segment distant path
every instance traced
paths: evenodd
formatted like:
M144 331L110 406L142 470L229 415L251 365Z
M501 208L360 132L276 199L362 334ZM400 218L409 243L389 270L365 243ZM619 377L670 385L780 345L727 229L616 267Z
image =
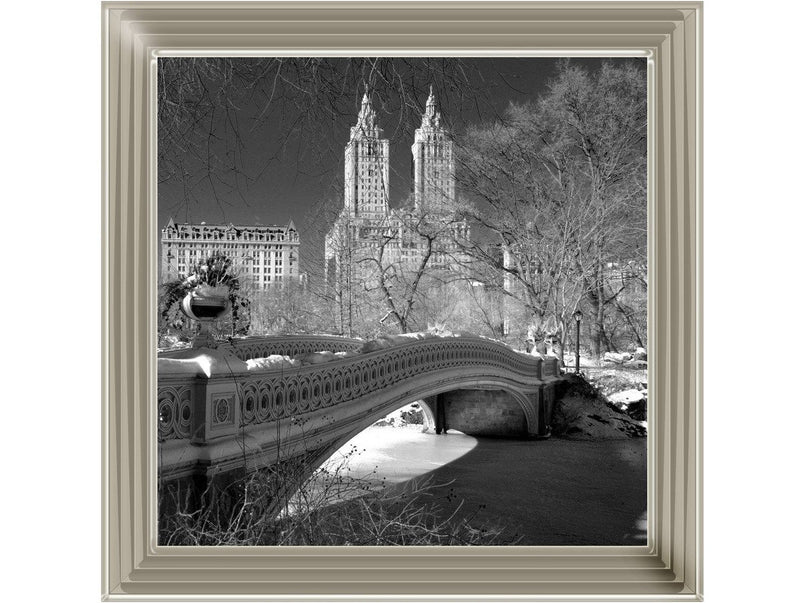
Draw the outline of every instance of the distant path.
M418 433L414 430L372 426L352 441L364 452L349 463L356 474L364 476L377 467L377 477L396 483L418 475L438 483L454 482L436 491L437 499L446 516L464 499L463 514L477 514L473 524L506 522L506 536L521 535L521 545L645 545L645 514L647 506L646 439L583 441L553 439L541 441L477 438L452 433L446 436Z

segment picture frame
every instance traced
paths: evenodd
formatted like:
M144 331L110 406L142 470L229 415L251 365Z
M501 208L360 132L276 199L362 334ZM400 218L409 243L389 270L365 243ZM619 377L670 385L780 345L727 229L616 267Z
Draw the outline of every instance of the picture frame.
M700 600L702 595L702 58L702 2L106 2L102 4L103 136L103 464L103 540L102 595L104 600L444 600ZM394 54L458 56L645 56L648 62L649 102L649 336L648 545L636 547L311 547L197 548L161 547L156 545L156 341L157 258L156 197L156 58L162 55L195 53L218 56Z

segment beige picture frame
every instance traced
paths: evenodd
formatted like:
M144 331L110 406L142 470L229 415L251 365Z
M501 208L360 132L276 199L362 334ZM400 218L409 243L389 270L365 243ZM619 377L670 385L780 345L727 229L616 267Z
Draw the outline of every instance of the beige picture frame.
M103 542L102 593L103 600L264 600L327 601L700 600L702 591L702 57L702 2L107 2L102 4L103 68ZM157 57L171 55L347 55L646 56L649 85L649 338L648 541L646 546L597 547L243 547L221 548L163 547L156 545L156 329L157 269L155 76Z

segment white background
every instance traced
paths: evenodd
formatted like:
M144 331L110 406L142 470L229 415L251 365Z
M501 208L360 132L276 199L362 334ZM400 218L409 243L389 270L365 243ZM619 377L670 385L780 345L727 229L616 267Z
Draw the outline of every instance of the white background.
M3 545L2 588L4 600L98 601L100 592L100 94L100 2L19 1L4 8L0 144L2 174L3 276L3 361L0 537ZM786 601L801 595L796 553L801 545L802 406L801 247L804 231L802 208L802 66L795 43L803 11L793 2L705 0L705 598L711 602Z

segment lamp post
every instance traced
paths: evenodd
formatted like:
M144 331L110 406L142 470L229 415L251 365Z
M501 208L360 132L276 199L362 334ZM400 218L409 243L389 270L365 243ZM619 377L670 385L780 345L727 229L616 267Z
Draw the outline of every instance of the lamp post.
M575 343L575 364L576 374L579 374L580 370L580 327L581 321L583 316L581 310L577 310L572 314L576 324Z

